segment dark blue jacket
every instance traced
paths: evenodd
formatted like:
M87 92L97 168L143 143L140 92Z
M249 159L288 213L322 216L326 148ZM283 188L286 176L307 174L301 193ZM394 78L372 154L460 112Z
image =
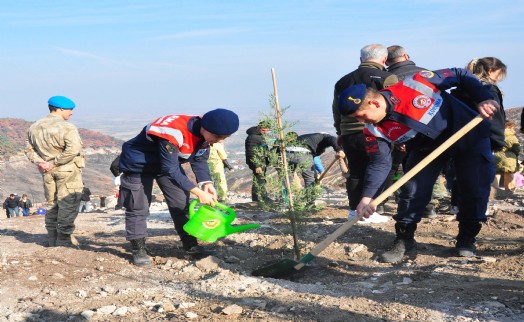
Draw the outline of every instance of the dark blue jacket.
M395 123L404 126L403 131L409 131L404 138L414 135L411 139L405 141L409 151L413 149L432 151L475 117L478 113L470 108L462 102L445 91L450 88L457 87L465 91L478 102L494 98L491 94L468 70L457 68L452 68L444 70L420 72L428 76L423 79L440 90L439 98L427 109L431 110L435 106L435 112L430 120L425 123L415 119L411 116L417 114L421 107L417 105L416 101L421 95L410 90L414 85L412 77L379 92L385 97L388 107L388 115L376 125L367 125L366 133L379 133L375 139L370 134L370 140L367 140L367 147L370 160L366 171L363 196L371 197L375 196L391 169L391 150L394 143L405 143L387 137L399 130ZM465 151L475 146L477 141L489 138L490 132L490 122L485 120L463 137L446 152L449 155L453 155L459 151ZM475 151L489 156L492 151ZM404 104L404 109L400 111L395 108L400 104Z
M119 167L122 172L130 175L143 173L168 175L175 183L181 186L184 190L188 191L196 187L195 183L191 182L182 169L181 164L189 162L198 182L211 181L207 160L209 156L209 145L200 134L200 119L194 116L187 124L187 128L193 135L201 138L191 156L187 159L179 158L178 148L166 139L146 135L147 126L135 137L129 140L123 144Z

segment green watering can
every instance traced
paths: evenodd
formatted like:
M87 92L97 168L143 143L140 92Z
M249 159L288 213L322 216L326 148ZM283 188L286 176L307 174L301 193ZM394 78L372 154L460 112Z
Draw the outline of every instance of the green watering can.
M189 221L182 228L189 234L201 240L212 242L216 241L218 239L234 233L240 232L260 227L260 224L252 224L232 226L231 224L236 217L235 212L230 208L220 203L215 202L215 206L226 212L224 212L207 205L201 205L196 212L194 208L198 204L199 200L193 200L189 206Z

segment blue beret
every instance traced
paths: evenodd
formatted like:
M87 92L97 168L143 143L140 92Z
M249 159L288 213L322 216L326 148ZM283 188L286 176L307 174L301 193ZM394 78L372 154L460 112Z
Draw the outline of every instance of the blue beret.
M226 109L219 108L208 112L203 115L201 124L203 128L212 133L216 135L230 135L237 131L239 127L239 120L238 115L231 111Z
M75 103L70 99L64 96L52 96L48 101L48 105L58 108L65 109L74 109L75 107Z
M345 89L340 95L338 101L338 107L340 115L349 115L354 113L358 110L362 103L366 94L366 85L362 84L356 84L358 85L353 85Z

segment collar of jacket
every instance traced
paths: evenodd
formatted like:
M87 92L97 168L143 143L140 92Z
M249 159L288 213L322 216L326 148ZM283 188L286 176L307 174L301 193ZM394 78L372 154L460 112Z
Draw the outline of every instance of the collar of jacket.
M398 62L389 66L387 69L387 70L391 72L392 71L407 65L416 66L416 65L413 61L409 60L408 61L404 61Z
M196 136L200 138L204 138L203 137L201 134L201 117L199 116L195 116L188 121L187 126L191 133Z
M359 68L363 68L361 67L368 68L373 68L386 71L385 70L387 69L384 66L378 63L374 62L363 62L357 67Z

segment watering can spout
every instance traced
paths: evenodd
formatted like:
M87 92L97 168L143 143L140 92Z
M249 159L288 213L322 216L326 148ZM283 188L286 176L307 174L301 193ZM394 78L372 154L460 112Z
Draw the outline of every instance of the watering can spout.
M259 228L260 226L260 224L248 224L244 225L231 225L226 228L226 233L227 235L244 231L252 229Z

